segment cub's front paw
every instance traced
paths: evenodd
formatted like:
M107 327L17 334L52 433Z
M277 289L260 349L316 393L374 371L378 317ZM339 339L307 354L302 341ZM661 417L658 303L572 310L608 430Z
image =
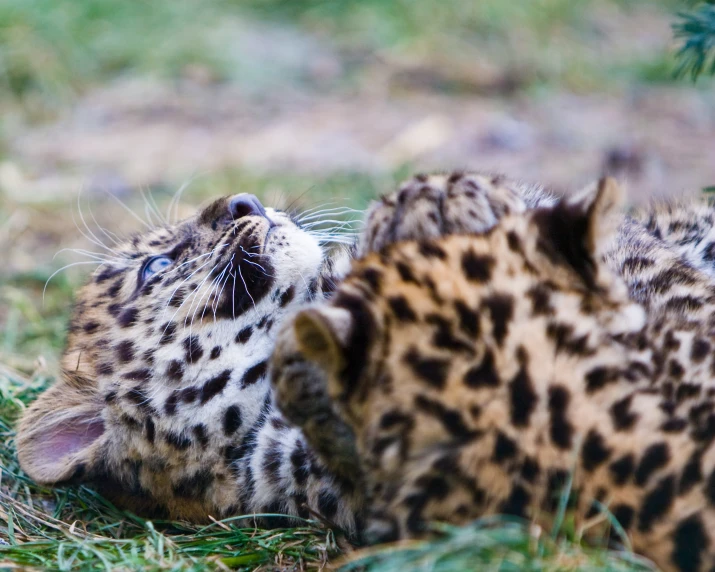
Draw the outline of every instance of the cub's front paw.
M333 475L342 481L358 481L361 475L356 448L354 433L341 417L328 391L328 382L324 369L305 357L298 347L293 323L290 319L283 327L278 337L271 361L270 375L275 393L276 404L288 420L301 429L311 447L318 455Z

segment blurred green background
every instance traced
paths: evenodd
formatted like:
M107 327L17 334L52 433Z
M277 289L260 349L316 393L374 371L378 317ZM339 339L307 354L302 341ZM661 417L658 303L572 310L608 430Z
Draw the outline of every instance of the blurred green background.
M305 208L327 203L360 207L410 173L434 169L470 168L500 171L569 191L608 171L627 182L633 201L660 194L696 193L715 182L715 94L710 81L676 81L672 27L680 0L358 0L0 0L0 438L7 446L0 449L0 541L26 543L16 548L0 548L0 568L9 562L72 568L76 560L58 557L72 521L79 520L107 544L87 549L88 535L73 546L92 570L121 565L132 568L164 539L141 520L128 525L86 489L49 491L33 486L18 470L12 445L13 423L27 402L55 376L73 292L93 266L77 265L49 279L61 267L85 260L64 248L96 249L87 233L104 238L142 228L125 206L145 218L148 200L163 208L182 187L184 212L215 195L252 191L274 207L294 201ZM289 536L251 545L245 566L271 563L294 538ZM203 569L206 563L178 549L174 536L173 555L160 565L150 561L146 569ZM310 533L306 542L315 565L331 548L322 535ZM209 558L218 548L212 544L201 548ZM197 547L194 529L184 542Z

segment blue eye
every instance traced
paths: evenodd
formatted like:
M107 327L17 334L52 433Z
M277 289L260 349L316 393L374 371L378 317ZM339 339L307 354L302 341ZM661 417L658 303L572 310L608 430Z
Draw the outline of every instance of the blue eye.
M142 282L165 269L173 263L173 260L167 256L157 256L150 259L144 266L142 270Z

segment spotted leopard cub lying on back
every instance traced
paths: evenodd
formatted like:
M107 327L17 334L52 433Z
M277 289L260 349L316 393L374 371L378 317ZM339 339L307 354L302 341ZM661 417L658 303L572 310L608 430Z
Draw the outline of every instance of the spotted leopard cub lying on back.
M570 475L577 526L598 518L605 504L626 531L635 549L667 569L710 570L715 564L715 400L713 311L715 307L715 287L709 274L688 261L698 261L707 270L701 250L708 230L680 241L681 227L672 223L667 237L660 224L677 218L657 209L640 221L620 217L621 193L614 181L604 180L595 189L555 203L547 196L538 209L512 205L508 213L483 205L495 217L488 232L469 236L451 235L450 214L426 192L412 198L434 206L431 216L420 219L433 229L431 241L408 241L367 249L330 301L302 311L280 332L271 370L281 408L302 429L331 472L360 491L365 508L366 538L373 542L425 534L431 519L463 524L483 515L508 512L547 524ZM391 216L395 203L377 210L375 216ZM380 241L380 231L365 239Z
M253 195L242 194L219 199L181 223L141 233L119 245L79 292L62 361L62 378L34 402L22 419L18 434L18 455L23 469L37 481L48 484L89 482L120 505L141 513L197 521L241 514L266 513L322 517L348 530L355 529L349 498L307 446L299 429L288 425L272 404L272 392L267 376L267 361L273 348L277 323L307 301L322 297L337 278L336 259L327 258L319 242L284 213L264 208Z

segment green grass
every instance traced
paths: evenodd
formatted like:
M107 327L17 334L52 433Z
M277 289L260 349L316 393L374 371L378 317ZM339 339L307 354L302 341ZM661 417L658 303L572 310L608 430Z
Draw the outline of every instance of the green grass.
M30 94L39 94L47 101L60 103L89 84L109 79L123 72L157 72L174 76L191 64L203 64L219 70L218 50L209 49L210 35L206 33L207 27L216 23L219 14L209 3L200 5L182 1L161 0L137 4L110 0L1 0L0 5L0 77L4 83L5 91L20 97Z
M469 76L466 81L482 82L481 66L496 66L517 77L519 87L542 84L589 90L611 84L614 77L639 79L638 68L647 70L640 80L669 80L671 54L665 51L636 55L609 49L613 42L590 17L597 6L627 13L647 4L663 12L674 12L679 0L446 0L436 3L431 0L364 0L358 3L341 0L221 0L201 3L190 0L154 0L140 4L119 0L1 0L0 5L0 100L10 98L31 115L60 109L87 88L123 75L149 74L167 78L181 78L198 70L212 81L235 81L252 91L267 91L287 82L316 83L301 64L254 52L248 57L235 48L249 32L264 34L258 19L322 41L344 59L342 81L347 85L360 85L364 78L362 72L378 59L425 64L443 73ZM634 74L612 74L623 67L636 70ZM275 43L292 40L276 35Z
M649 563L627 551L617 551L594 548L585 548L566 538L546 534L538 527L528 522L504 516L480 520L468 526L460 527L441 525L434 526L441 534L440 539L429 541L416 541L366 550L347 561L340 569L346 572L367 569L373 572L391 572L397 570L443 572L473 570L528 571L557 570L607 570L615 572L645 572L653 569Z
M348 45L371 46L378 49L396 46L410 48L425 44L451 51L460 48L498 43L504 52L515 48L510 42L512 35L533 36L542 50L547 44L553 32L571 28L568 33L594 32L595 25L588 21L589 10L598 5L592 0L513 0L505 3L500 0L483 0L479 2L467 2L460 0L443 0L438 6L428 0L395 0L389 3L378 0L365 0L358 2L315 0L247 0L234 0L234 4L249 5L255 11L273 19L278 18L299 22L310 29L322 31ZM604 0L600 5L628 11L647 4L669 11L679 6L677 0Z

